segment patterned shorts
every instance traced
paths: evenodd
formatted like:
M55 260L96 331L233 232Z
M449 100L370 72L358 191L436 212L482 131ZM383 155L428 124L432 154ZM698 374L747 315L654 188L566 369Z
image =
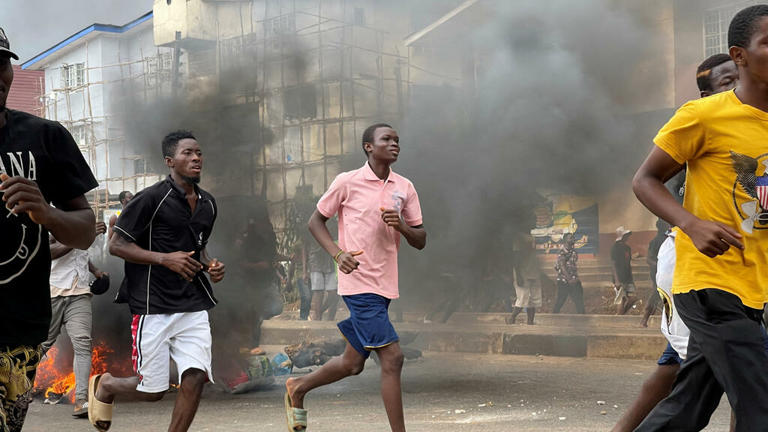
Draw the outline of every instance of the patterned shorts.
M42 355L41 347L20 346L12 349L0 350L0 432L14 432L21 431L31 398L31 392L34 382L36 370Z

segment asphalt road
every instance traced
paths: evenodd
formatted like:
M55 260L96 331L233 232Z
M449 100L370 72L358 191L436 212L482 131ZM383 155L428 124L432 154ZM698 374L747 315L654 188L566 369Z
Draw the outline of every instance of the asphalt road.
M409 431L419 432L436 431L608 431L636 394L643 380L655 367L654 363L646 361L445 353L427 353L423 359L406 363L403 382L406 423ZM314 391L304 400L310 416L310 432L389 431L379 393L378 367L370 360L363 374ZM229 395L212 386L207 388L191 431L286 431L282 398L284 377L265 390L241 395ZM117 404L112 432L163 431L167 429L175 395L171 394L159 403L122 402ZM74 419L70 416L72 405L44 405L37 400L30 408L24 432L68 432L93 430L86 420ZM724 399L706 431L726 431L729 417L727 403Z

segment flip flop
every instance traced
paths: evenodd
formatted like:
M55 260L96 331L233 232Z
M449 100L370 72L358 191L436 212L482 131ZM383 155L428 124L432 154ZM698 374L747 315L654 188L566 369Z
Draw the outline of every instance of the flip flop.
M91 424L98 430L102 432L108 431L111 426L114 402L109 404L99 401L95 396L102 374L96 374L91 377L89 381L88 400L88 418Z
M284 397L288 428L289 432L307 431L307 410L305 409L292 407L291 399L288 393L286 392Z

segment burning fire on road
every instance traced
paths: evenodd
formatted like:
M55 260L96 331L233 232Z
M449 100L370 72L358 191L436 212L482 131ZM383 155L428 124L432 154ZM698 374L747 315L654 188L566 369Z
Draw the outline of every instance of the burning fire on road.
M33 395L41 396L51 403L57 403L66 398L73 403L75 396L75 376L72 370L72 360L63 356L58 346L54 346L47 353L37 370ZM120 375L128 375L132 374L129 362L116 359L115 351L102 341L93 345L91 375L102 373L108 371Z

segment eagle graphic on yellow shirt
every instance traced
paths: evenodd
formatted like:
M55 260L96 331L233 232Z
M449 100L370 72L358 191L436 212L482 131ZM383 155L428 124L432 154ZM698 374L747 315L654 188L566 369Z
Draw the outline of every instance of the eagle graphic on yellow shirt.
M746 217L742 222L741 228L748 233L752 233L755 223L762 225L768 224L768 186L768 160L762 161L763 168L760 176L756 174L759 164L758 159L742 154L730 151L732 161L732 165L737 175L736 181L753 200L742 204L741 209Z

